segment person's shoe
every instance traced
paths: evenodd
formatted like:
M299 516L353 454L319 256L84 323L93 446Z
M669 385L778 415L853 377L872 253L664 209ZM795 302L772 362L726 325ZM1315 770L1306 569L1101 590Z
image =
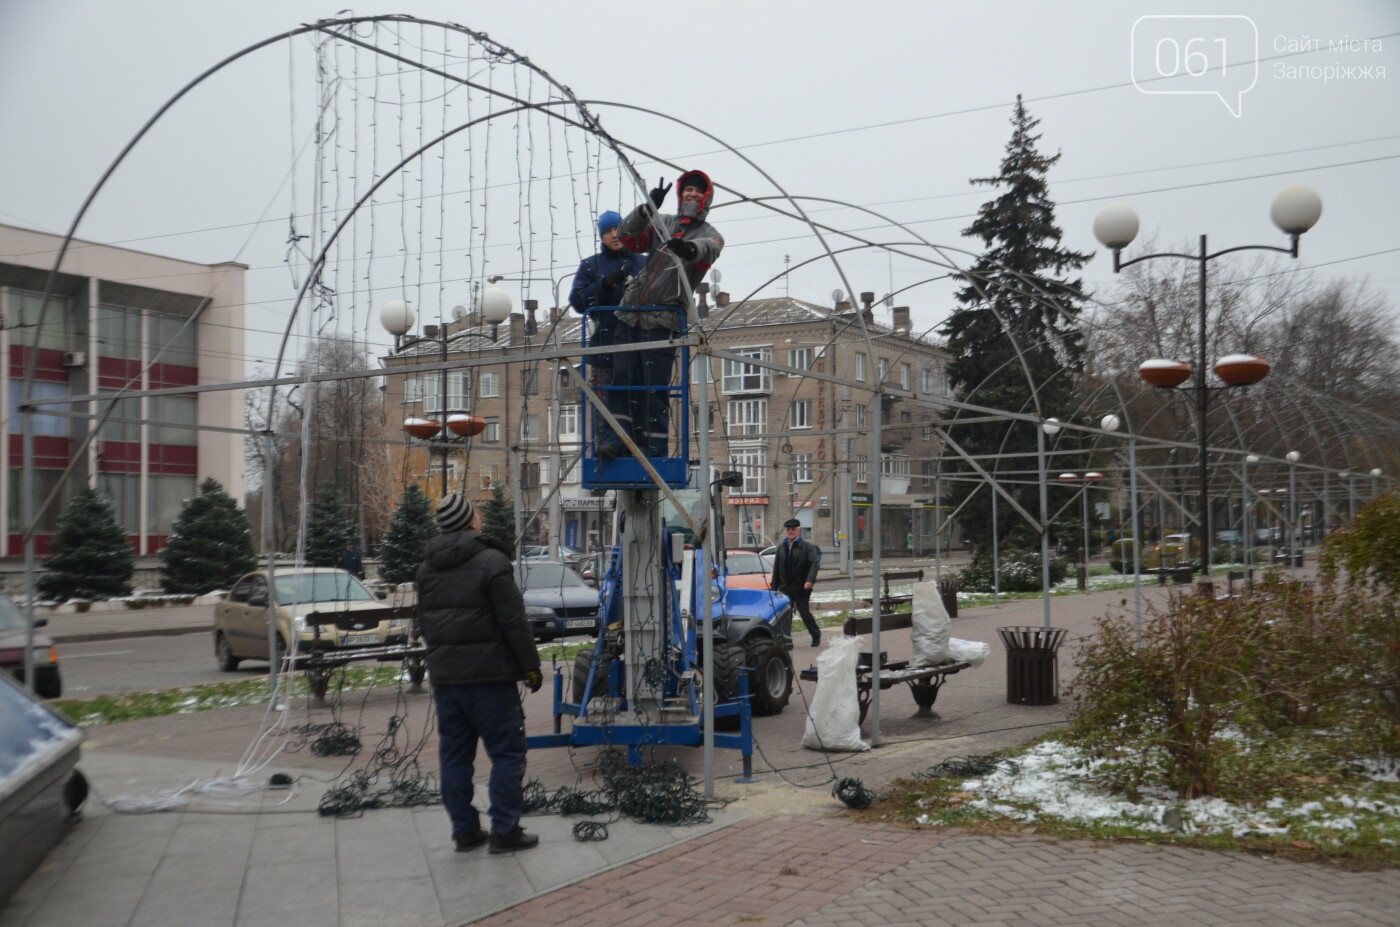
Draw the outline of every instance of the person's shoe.
M821 644L821 636L819 632L812 636L811 641L813 647L819 647Z
M531 849L538 845L539 839L538 835L526 834L518 824L505 834L499 834L492 832L489 837L489 853L494 854L501 854Z
M617 445L608 444L598 448L597 453L598 459L605 461L612 461L622 456L623 448Z
M453 837L456 852L468 852L486 843L489 838L488 832L480 828L474 831Z

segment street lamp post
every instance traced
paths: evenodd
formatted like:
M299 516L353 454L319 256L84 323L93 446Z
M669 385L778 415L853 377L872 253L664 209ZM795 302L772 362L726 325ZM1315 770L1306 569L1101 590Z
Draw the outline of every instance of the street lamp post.
M1383 474L1382 468L1377 467L1370 470L1369 474L1372 479L1372 494L1371 498L1373 499L1379 494L1379 479Z
M1132 537L1133 559L1133 576L1136 628L1140 633L1142 624L1141 569L1141 535L1138 502L1135 437L1130 431L1127 436L1128 442L1130 527ZM1103 416L1099 425L1106 431L1116 431L1123 422L1118 415L1110 413Z
M1296 548L1301 541L1297 520L1296 481L1296 463L1302 458L1298 451L1289 451L1284 455L1289 464L1289 523L1288 527L1289 539L1286 549L1289 560L1289 568L1290 574L1295 574L1300 555Z
M434 443L441 454L441 497L448 495L448 461L454 436L467 437L480 433L485 427L485 420L460 411L453 415L449 409L448 347L451 336L446 325L440 328L425 326L424 334L404 340L405 336L414 324L416 315L412 307L404 300L392 300L381 309L380 318L382 327L393 336L395 352L412 345L429 343L438 345L442 364L439 381L439 406L436 420L414 416L405 420L404 429L410 436ZM511 302L508 294L494 286L481 294L480 307L483 320L493 326L493 341L496 326L510 316Z
M1343 470L1338 473L1338 477L1346 481L1349 502L1348 507L1348 524L1355 519L1355 502L1354 473L1349 470Z
M1244 511L1242 515L1243 555L1246 576L1252 578L1253 559L1252 554L1252 549L1254 537L1251 525L1251 515L1256 501L1250 490L1248 478L1248 466L1259 463L1260 458L1252 453L1244 457L1241 468Z
M1088 488L1091 483L1103 478L1103 473L1087 472L1081 475L1074 473L1062 473L1059 478L1063 483L1076 482L1081 484L1082 538L1081 558L1077 566L1078 573L1077 584L1080 591L1087 591L1089 548L1090 538L1088 508Z
M1038 448L1039 491L1041 529L1041 548L1043 597L1043 627L1048 630L1051 626L1050 580L1048 491L1045 452L1045 436L1058 434L1062 427L1058 420L1052 417L1045 420L1037 430Z
M1198 528L1202 558L1203 585L1210 585L1209 484L1207 426L1209 395L1207 383L1207 267L1211 260L1236 251L1253 250L1276 251L1298 257L1298 238L1315 224L1321 213L1321 200L1314 191L1302 186L1290 186L1278 194L1271 206L1270 215L1275 225L1292 239L1289 248L1248 244L1209 253L1206 235L1200 235L1198 254L1162 253L1144 255L1125 262L1121 260L1121 253L1137 236L1139 222L1135 212L1124 203L1109 203L1095 218L1093 228L1096 238L1113 252L1115 273L1136 263L1161 258L1175 258L1196 261L1198 266L1198 339L1194 386L1198 444ZM1268 374L1269 366L1262 359L1248 355L1230 355L1216 364L1215 371L1228 387L1256 383ZM1194 371L1182 361L1149 360L1140 369L1140 375L1152 385L1167 388L1180 386Z

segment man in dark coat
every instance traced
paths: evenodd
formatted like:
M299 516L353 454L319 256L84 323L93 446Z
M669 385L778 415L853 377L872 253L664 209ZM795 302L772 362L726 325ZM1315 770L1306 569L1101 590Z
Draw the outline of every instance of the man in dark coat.
M351 542L347 542L341 556L340 563L340 568L362 580L366 577L363 567L363 562L360 550Z
M821 548L802 538L800 521L790 519L784 523L786 538L776 549L771 586L788 597L800 615L811 636L812 646L819 646L821 639L820 629L810 609L810 597L821 564Z
M526 834L518 823L522 814L526 747L523 709L517 683L525 681L533 693L542 686L541 662L525 616L522 593L515 582L510 552L494 539L481 535L474 505L462 495L454 494L444 497L435 514L441 534L427 542L417 576L418 608L438 717L441 790L457 851L468 851L489 841L491 853L504 853L536 847L539 837ZM473 804L473 775L478 739L492 762L488 793L491 828L488 835Z
M602 247L599 252L584 259L577 269L569 297L570 306L578 313L588 315L594 326L589 335L589 345L609 346L619 343L618 321L614 312L588 312L589 309L619 306L628 281L642 270L646 263L645 256L628 251L620 240L618 228L622 220L618 212L609 210L599 216L597 226ZM607 386L613 383L614 354L600 354L587 357L593 385Z

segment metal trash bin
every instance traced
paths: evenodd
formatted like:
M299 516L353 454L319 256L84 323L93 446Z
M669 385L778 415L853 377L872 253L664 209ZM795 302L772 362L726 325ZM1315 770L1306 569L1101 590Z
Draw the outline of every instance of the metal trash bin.
M957 577L944 577L938 581L938 586L942 603L949 617L954 618L958 617L958 604L957 600L958 582Z
M998 627L998 634L1007 652L1007 700L1009 704L1030 705L1050 705L1059 704L1057 650L1067 634L1066 629L1032 626Z

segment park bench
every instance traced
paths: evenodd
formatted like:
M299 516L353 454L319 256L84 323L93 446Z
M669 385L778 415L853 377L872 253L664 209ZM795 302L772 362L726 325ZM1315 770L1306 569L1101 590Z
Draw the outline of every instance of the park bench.
M422 683L426 675L426 647L422 640L415 606L397 606L371 610L310 612L304 622L315 630L315 637L306 650L286 657L290 671L302 670L306 673L309 689L319 708L326 705L325 697L333 671L352 662L371 661L385 662L400 661L404 663L411 682L411 693L422 693ZM338 648L321 645L321 628L333 625L341 631L349 631L368 622L375 624L385 620L410 620L408 643L372 646Z
M882 653L879 681L880 690L887 690L899 684L908 685L918 708L913 717L935 719L939 717L932 709L939 692L948 677L972 666L964 661L950 661L934 666L912 666L908 660L887 661ZM860 723L864 722L872 699L873 683L872 653L862 653L857 663L857 693ZM912 612L892 612L881 609L881 633L912 629ZM870 633L873 629L873 617L847 618L843 625L843 633L851 636ZM802 679L815 681L818 677L817 670L813 667L804 670L799 674ZM887 581L890 577L908 577L909 573L886 574ZM916 575L921 576L923 571L913 571Z

